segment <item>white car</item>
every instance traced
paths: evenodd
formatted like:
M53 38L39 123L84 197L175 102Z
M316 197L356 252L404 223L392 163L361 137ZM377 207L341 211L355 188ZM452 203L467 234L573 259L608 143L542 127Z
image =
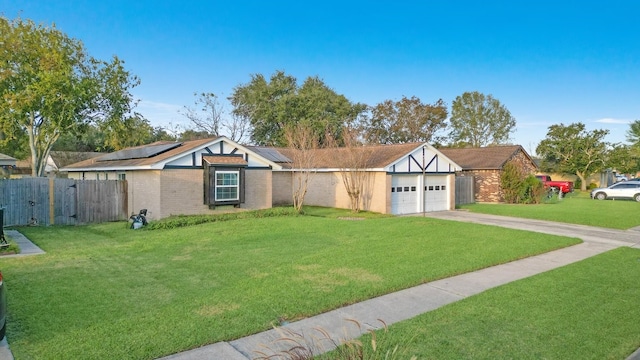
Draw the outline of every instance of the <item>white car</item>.
M591 198L600 200L611 199L632 199L636 201L640 202L640 181L631 180L629 181L625 181L614 184L606 188L597 188L591 191Z

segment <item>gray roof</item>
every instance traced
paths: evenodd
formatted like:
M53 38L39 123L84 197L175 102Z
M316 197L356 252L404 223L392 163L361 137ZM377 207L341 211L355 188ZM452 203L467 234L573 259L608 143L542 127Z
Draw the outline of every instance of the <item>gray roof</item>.
M7 155L0 153L0 166L15 166L16 164L16 159Z

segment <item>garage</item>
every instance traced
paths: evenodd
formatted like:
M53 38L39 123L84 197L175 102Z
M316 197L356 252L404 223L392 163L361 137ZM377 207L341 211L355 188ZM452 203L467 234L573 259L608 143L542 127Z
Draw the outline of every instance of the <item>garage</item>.
M392 177L391 196L391 214L407 214L416 213L422 211L419 207L420 200L419 191L420 185L419 183L420 177L415 175L395 175Z
M428 175L424 177L424 188L422 185L423 179L423 175L393 175L391 183L391 213L397 215L419 213L423 211L439 211L448 210L450 205L449 196L450 190L448 184L449 177L445 175L440 176L434 175ZM424 189L424 193L420 194L420 189Z
M449 210L449 191L447 183L447 176L427 176L426 178L424 200L424 208L426 212L437 211Z

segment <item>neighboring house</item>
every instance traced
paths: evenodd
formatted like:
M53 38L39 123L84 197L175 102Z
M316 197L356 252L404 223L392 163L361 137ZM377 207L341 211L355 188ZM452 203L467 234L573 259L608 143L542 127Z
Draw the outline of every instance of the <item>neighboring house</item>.
M10 176L16 166L16 159L7 155L0 153L0 177Z
M519 145L511 145L509 146L497 146L478 148L443 148L439 150L462 167L462 171L457 175L462 176L473 176L475 181L475 200L478 202L489 202L491 203L503 201L501 182L501 175L505 164L512 160L518 165L525 174L535 174L537 171L537 166L529 154Z
M224 137L180 142L162 142L126 149L70 165L60 170L68 172L70 178L85 179L126 179L128 183L128 201L130 214L144 208L148 209L149 218L156 219L174 215L205 214L213 211L237 208L252 209L270 208L275 205L292 203L293 174L299 170L287 155L288 149L244 146ZM369 175L364 196L363 209L384 213L401 214L454 209L455 172L462 170L459 166L427 143L408 144L367 147L371 157L366 170ZM312 205L348 208L349 202L336 160L343 149L318 149L318 164L308 188L305 204Z
M81 152L59 151L51 151L45 166L45 176L52 177L60 176L63 177L67 175L65 173L60 171L60 169L68 165L106 154L99 152ZM32 175L32 167L31 156L25 160L21 160L17 161L16 169L12 172L12 177L27 177Z

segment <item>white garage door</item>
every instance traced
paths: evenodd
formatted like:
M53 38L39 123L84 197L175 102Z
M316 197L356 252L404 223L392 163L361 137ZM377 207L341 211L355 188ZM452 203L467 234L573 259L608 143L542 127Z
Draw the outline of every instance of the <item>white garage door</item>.
M419 187L419 177L414 175L392 175L391 202L391 214L405 214L416 213L420 211L419 206L419 195L418 191Z
M437 211L448 210L449 197L448 195L450 190L447 183L447 176L427 176L425 186L425 211L429 212L432 211Z

